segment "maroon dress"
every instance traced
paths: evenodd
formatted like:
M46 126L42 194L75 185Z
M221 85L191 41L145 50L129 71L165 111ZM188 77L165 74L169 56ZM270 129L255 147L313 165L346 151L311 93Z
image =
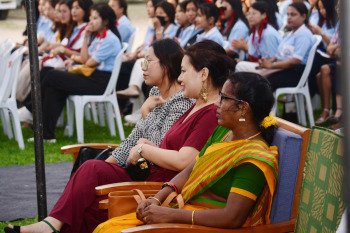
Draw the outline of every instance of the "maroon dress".
M69 232L74 233L90 233L102 222L107 220L107 212L98 209L98 205L99 201L106 198L106 196L96 196L94 187L111 183L132 181L125 169L118 165L99 160L89 160L80 167L68 182L61 196L53 208L49 216L56 218L64 223L61 232L65 233ZM160 148L179 151L183 147L192 147L200 151L217 125L216 112L216 107L212 104L197 111L186 119L193 107L190 108L184 115L180 117L168 131L160 144ZM170 170L154 165L151 168L151 173L146 181L158 181L163 182L168 181L174 177L178 172Z

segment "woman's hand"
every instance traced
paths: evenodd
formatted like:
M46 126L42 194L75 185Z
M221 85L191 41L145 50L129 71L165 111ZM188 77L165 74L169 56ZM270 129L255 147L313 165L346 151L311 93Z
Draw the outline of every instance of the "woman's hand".
M145 210L145 208L151 205L159 205L159 202L158 201L154 199L149 199L150 198L146 199L147 200L141 202L138 206L136 210L136 215L137 219L140 219L138 220L143 221L143 217L142 216Z
M92 26L93 25L89 22L85 29L85 38L89 38L90 37L93 30Z
M262 68L271 69L273 64L273 60L272 59L262 58L261 60L260 58L258 62L260 67Z
M156 145L151 141L147 139L143 138L141 138L137 141L137 145L145 144L153 146L156 146L154 147L158 146Z
M322 35L323 32L321 28L317 25L309 24L309 28L312 32L314 34L318 35Z
M157 17L153 17L155 18L152 18L152 22L155 30L156 31L161 29L161 24L158 18Z
M142 106L141 109L142 118L144 119L148 114L150 112L156 107L161 105L166 102L161 96L151 96L147 98L147 99Z
M237 40L233 40L231 44L232 48L237 49L242 49L240 50L248 51L248 46L247 42L243 39L239 39Z
M135 145L137 146L132 147L129 153L129 155L127 159L126 164L128 165L132 164L135 165L141 157L137 151L139 149L140 145Z
M142 217L140 220L147 224L160 223L165 223L172 222L171 214L169 213L173 210L170 208L152 204L144 208L142 213L141 216Z
M75 62L71 59L68 59L64 61L64 62L66 69L68 69L72 67L74 63Z

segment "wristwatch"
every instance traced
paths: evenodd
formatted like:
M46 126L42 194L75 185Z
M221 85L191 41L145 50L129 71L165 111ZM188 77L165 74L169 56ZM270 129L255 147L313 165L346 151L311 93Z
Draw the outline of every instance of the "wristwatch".
M142 149L144 144L140 144L142 145L137 149L137 152L141 158L143 158L142 153Z

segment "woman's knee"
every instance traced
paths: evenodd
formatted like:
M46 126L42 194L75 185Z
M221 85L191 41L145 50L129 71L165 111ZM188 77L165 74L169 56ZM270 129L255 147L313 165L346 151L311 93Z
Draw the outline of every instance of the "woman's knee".
M326 65L322 65L320 69L320 72L322 76L325 75L329 75L331 70L330 69L329 65L327 63Z

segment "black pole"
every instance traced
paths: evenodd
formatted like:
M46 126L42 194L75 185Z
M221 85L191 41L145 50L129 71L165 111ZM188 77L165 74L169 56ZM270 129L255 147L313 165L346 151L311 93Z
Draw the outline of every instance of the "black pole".
M341 76L342 84L343 106L345 110L344 125L345 128L344 133L344 147L345 151L344 156L344 200L347 207L347 218L346 220L347 228L346 232L350 232L349 230L350 224L350 163L350 145L349 141L350 137L350 123L349 119L350 115L350 95L349 91L350 83L349 76L350 78L350 43L349 39L350 31L350 14L349 16L350 8L350 0L342 0L341 3L341 31L342 61L342 67Z
M29 50L30 65L31 81L31 95L33 106L33 123L34 129L35 163L36 173L37 195L38 215L39 221L43 219L47 216L46 187L45 174L44 152L43 143L43 130L41 112L42 114L41 101L41 95L38 54L36 20L36 9L35 0L25 0L26 7L27 25L28 34Z

